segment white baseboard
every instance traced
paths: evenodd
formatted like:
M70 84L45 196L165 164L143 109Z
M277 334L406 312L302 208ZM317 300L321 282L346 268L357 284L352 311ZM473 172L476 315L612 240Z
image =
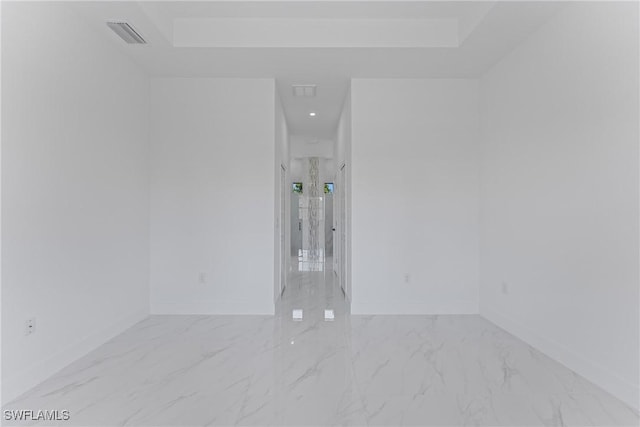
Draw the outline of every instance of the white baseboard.
M481 316L508 332L519 338L546 355L559 362L624 402L637 412L640 412L640 388L629 381L610 371L606 368L594 362L558 343L546 338L527 327L518 321L487 308L481 308Z
M412 302L404 301L381 301L375 302L354 300L351 305L351 313L355 315L431 315L458 314L478 314L479 310L477 301L469 301L463 300L437 304L433 303Z
M151 302L151 314L156 315L274 315L275 311L275 307L273 301L238 301L221 300L217 301L189 302Z
M147 317L149 313L145 310L123 316L108 326L74 342L58 351L52 355L28 368L12 375L7 374L3 372L2 385L2 405L13 400L70 364Z

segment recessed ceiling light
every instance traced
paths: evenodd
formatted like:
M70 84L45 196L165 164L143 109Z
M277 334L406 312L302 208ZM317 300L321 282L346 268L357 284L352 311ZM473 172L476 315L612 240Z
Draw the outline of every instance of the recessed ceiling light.
M314 112L310 112L309 115L311 117L315 117L316 115L316 113Z

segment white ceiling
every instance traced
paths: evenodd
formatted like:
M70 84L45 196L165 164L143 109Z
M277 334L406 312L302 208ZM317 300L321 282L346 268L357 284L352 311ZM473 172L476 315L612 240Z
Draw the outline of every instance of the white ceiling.
M462 78L479 76L554 14L565 3L528 1L493 2L471 1L343 1L339 0L255 1L235 1L81 2L74 4L88 24L112 39L114 44L153 77L196 77L275 78L291 133L316 138L330 138L334 136L343 101L351 78ZM149 41L147 45L126 45L105 24L106 20L127 20ZM317 84L317 96L313 98L296 98L292 96L291 84ZM309 111L317 112L315 119L308 116Z
M474 1L375 1L324 1L313 0L309 1L220 1L216 2L198 1L154 2L167 16L182 17L256 18L278 18L359 19L398 19L441 18L458 17L472 10L482 9L484 2Z

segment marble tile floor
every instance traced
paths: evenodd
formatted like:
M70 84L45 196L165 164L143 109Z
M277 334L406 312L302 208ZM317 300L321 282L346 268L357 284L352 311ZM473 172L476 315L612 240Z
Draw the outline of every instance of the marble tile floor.
M11 425L112 426L219 426L228 425L301 426L319 425L424 426L638 426L639 418L631 409L599 388L477 315L427 316L351 316L341 290L334 283L333 271L295 273L274 316L151 316L74 363L9 404L3 409L69 409L71 420L58 422L26 422ZM293 320L293 310L302 310L302 320ZM333 310L333 320L326 318L325 310Z

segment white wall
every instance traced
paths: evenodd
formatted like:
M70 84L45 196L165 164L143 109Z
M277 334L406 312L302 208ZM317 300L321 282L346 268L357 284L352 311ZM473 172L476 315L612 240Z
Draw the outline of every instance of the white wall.
M569 6L487 73L481 80L484 143L481 228L482 232L481 314L632 405L638 406L639 347L638 200L638 140L638 3L580 3ZM505 282L507 293L501 291Z
M290 182L302 182L307 179L308 171L308 160L307 156L302 158L295 158L291 159L291 169ZM335 163L334 159L328 158L319 158L319 178L322 183L329 182L333 182L335 175Z
M2 141L2 385L4 402L10 400L148 314L148 78L117 51L112 43L85 27L67 4L4 2L2 6L2 76L3 80ZM25 320L36 317L36 333L25 337Z
M310 137L298 135L291 135L291 158L298 158L314 157L325 158L334 158L334 152L333 152L335 143L333 140L320 138Z
M291 261L291 211L290 207L291 193L291 168L289 135L287 123L280 97L276 88L275 93L275 140L276 148L274 169L275 173L275 213L276 223L274 239L274 302L280 297L283 286L281 276L284 273L286 287ZM284 214L282 210L282 192L280 187L281 173L283 165L285 169L284 200ZM284 231L284 242L282 242L281 235ZM285 254L283 263L280 254Z
M330 158L319 159L319 172L320 182L322 186L326 183L333 182L335 175L335 163L334 159Z
M351 123L352 119L351 90L351 86L350 86L343 102L342 109L338 124L334 147L334 157L336 166L336 170L343 164L351 162Z
M400 314L423 313L478 313L478 308L478 80L380 80L354 79L352 86L352 312ZM409 274L409 284L404 278Z
M153 79L151 83L151 308L153 313L252 314L273 313L274 243L275 86L273 79ZM201 272L205 277L201 284Z
M2 221L2 199L1 195L2 181L2 169L1 154L2 150L0 145L0 335L1 337L2 325L2 299L1 295L2 283L2 234L2 229L1 225ZM2 340L0 337L0 367L2 367ZM4 403L2 391L2 387L0 384L0 406ZM2 3L0 3L0 30L2 27ZM2 75L2 56L0 53L0 82ZM0 131L2 127L2 116L1 111L2 102L0 101ZM0 45L2 45L2 31L0 31ZM2 92L1 88L2 86L0 83L0 100L2 99ZM1 368L0 368L0 379L2 374ZM0 137L0 143L2 138Z

